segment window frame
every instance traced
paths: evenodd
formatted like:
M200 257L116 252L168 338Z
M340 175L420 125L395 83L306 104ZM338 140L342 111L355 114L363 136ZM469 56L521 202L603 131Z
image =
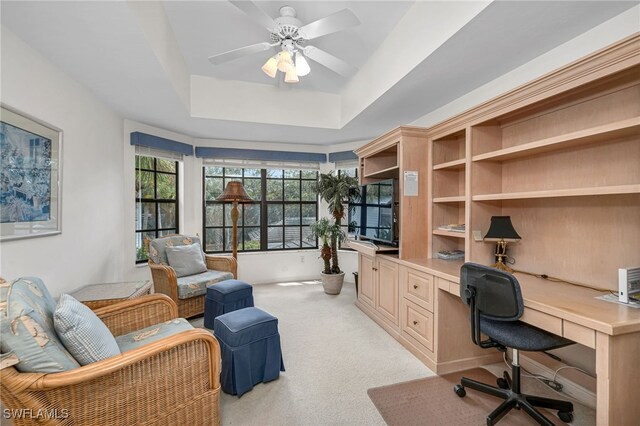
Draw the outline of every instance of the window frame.
M318 171L309 169L295 169L298 172L298 177L286 177L286 171L294 169L277 169L255 166L203 165L202 170L202 213L203 247L205 252L214 254L231 252L231 246L228 251L227 229L232 229L232 225L227 223L227 216L223 206L222 224L215 226L207 226L207 205L230 205L231 203L205 199L206 193L207 178L215 178L222 179L224 191L225 181L238 180L244 184L246 179L260 179L260 200L245 204L260 205L260 245L259 249L245 249L244 228L255 228L255 225L244 226L244 208L238 221L238 236L242 247L238 247L238 253L250 253L307 250L318 250L318 239L311 239L312 245L304 246L304 228L309 226L301 223L297 225L286 225L285 209L287 205L299 205L300 218L302 218L302 210L304 205L315 205L315 218L317 222L319 205L317 194L314 201L302 201L302 182L317 182ZM207 229L222 229L222 250L207 250ZM297 181L299 185L299 199L295 201L285 201L285 181ZM268 200L268 180L277 180L281 182L282 192L282 200ZM282 247L269 247L268 235L269 229L281 227L283 234ZM285 233L287 228L299 227L299 247L286 247ZM283 222L281 225L269 225L269 206L281 205ZM222 169L222 175L207 174L207 167L218 167ZM227 168L241 169L241 176L227 176ZM260 170L260 177L245 176L245 169ZM302 173L306 171L312 171L316 173L315 179L304 179ZM281 170L281 177L268 177L269 170Z
M153 174L153 198L139 198L136 190L134 206L136 212L135 223L137 220L137 204L154 203L155 223L154 229L138 229L137 222L135 225L136 243L138 234L142 234L143 248L146 234L152 232L155 234L155 238L159 238L161 232L171 231L178 235L180 231L179 192L180 187L179 182L179 160L163 158L150 155L139 154L135 154L135 164L134 175L138 172L149 172ZM157 180L158 174L175 176L175 199L170 199L158 198L157 189ZM175 205L175 227L167 228L158 228L159 218L159 207L160 203L171 203ZM175 165L175 172L170 172L158 170L158 160L173 162ZM141 168L137 157L144 157L153 159L153 169ZM148 263L148 252L145 259L138 259L138 248L136 245L136 264ZM138 180L136 176L135 183Z

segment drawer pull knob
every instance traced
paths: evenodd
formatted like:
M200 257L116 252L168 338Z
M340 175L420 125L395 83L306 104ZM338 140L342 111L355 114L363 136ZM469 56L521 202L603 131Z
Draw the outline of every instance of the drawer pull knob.
M417 289L419 286L415 284L413 286L414 289Z
M376 271L379 269L375 268L371 268L374 270L372 271Z
M419 322L414 320L413 323L415 325L419 324L417 323Z

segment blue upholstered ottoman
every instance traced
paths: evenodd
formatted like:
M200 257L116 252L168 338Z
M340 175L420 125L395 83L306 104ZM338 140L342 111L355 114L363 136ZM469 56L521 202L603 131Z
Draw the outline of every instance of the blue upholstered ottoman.
M277 318L255 307L249 307L221 315L215 318L214 333L220 344L222 361L221 380L221 386L223 391L230 394L239 396L251 390L255 384L278 379L280 371L285 371L282 357Z
M213 329L215 318L223 314L248 307L253 307L254 303L251 285L243 281L232 279L220 282L207 288L205 301L204 324L206 328Z

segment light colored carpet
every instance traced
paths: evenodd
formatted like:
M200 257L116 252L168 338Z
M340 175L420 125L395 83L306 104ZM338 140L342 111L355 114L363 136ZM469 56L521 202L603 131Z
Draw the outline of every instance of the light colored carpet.
M240 398L222 393L221 404L222 425L385 425L384 421L367 395L366 389L431 376L432 372L390 336L354 306L355 289L353 284L346 283L340 296L325 295L319 282L307 282L260 285L254 285L255 305L278 317L286 372L282 373L278 380L265 384L260 384ZM202 318L191 322L196 326L202 326Z
M325 295L319 282L308 282L254 285L255 305L278 317L286 372L282 373L278 380L265 384L259 384L240 398L222 393L221 402L222 425L385 425L384 421L367 394L367 389L433 376L432 372L355 306L355 287L347 282L339 296ZM553 397L559 396L535 379L523 378L523 388L530 393ZM576 405L576 418L572 426L595 425L595 411ZM501 375L504 363L486 366L494 375ZM203 319L191 320L194 326L203 327ZM509 425L506 417L500 424ZM430 424L418 420L417 424Z

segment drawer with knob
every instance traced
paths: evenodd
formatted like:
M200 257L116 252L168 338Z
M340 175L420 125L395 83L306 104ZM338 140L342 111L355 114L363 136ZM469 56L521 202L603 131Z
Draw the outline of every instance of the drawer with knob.
M403 267L401 271L401 283L403 291L403 297L408 299L431 312L433 312L434 300L434 281L433 276L410 268Z
M406 299L403 300L402 325L402 333L410 336L427 349L433 352L433 314L420 306Z

